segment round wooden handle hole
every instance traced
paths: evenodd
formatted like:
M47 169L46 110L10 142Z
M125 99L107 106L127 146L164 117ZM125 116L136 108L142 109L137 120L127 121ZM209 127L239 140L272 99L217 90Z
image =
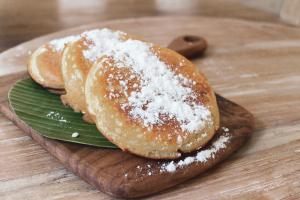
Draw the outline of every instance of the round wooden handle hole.
M195 36L184 36L184 38L183 38L185 42L192 43L196 42L200 40L199 37Z

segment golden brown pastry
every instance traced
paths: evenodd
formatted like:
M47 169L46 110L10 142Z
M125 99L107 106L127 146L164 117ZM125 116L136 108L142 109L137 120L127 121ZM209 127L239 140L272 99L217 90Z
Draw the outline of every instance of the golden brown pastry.
M219 125L219 113L214 93L205 77L190 61L173 51L156 45L139 40L122 32L105 29L98 29L82 33L78 36L72 36L52 41L42 46L33 53L28 66L28 70L33 79L45 87L56 89L65 89L66 94L62 96L63 103L70 105L75 111L84 113L85 120L96 123L98 129L110 140L122 149L141 156L158 159L167 158L171 159L180 157L182 152L191 152L204 146L213 136Z
M64 83L62 78L61 69L61 60L62 52L64 48L65 44L70 43L80 38L77 36L69 36L64 38L53 40L35 50L31 56L28 65L28 71L33 80L40 84L44 87L55 89L64 89Z
M84 120L92 123L94 121L92 116L87 113L87 108L85 100L85 83L87 74L94 63L106 53L101 49L105 49L108 46L110 46L110 41L117 40L124 40L127 38L127 34L119 31L114 31L107 29L97 29L88 31L81 34L81 39L72 43L68 44L64 50L62 58L62 71L66 94L61 96L62 101L66 104L70 106L77 112L82 112L84 115Z
M111 44L104 47L101 51L105 52L104 56L94 64L88 74L85 86L85 94L88 111L94 116L97 127L108 139L122 149L141 156L158 159L165 158L177 158L181 156L181 152L191 152L204 146L213 136L219 125L219 112L214 93L207 80L195 65L179 54L166 48L136 40L107 40ZM93 58L92 51L85 52ZM94 51L100 50L95 47Z

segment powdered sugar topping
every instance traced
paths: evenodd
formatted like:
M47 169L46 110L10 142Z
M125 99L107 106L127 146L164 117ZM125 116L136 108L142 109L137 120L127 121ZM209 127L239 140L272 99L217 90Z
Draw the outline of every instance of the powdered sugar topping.
M49 42L49 43L54 50L58 52L62 51L66 44L73 42L80 39L80 36L78 35L70 35L72 36L68 36L63 38L53 40Z
M120 38L126 33L112 31L108 29L103 29L99 30L95 30L83 33L84 37L93 44L88 49L83 52L85 58L94 61L105 55L114 59L115 67L121 68L125 67L129 68L135 76L139 77L140 83L137 91L133 91L129 94L126 93L128 101L121 105L123 110L128 109L131 117L142 122L144 126L151 129L155 125L163 125L165 121L174 119L180 124L180 128L184 131L192 132L200 129L204 127L206 122L211 122L211 113L207 107L196 102L196 97L191 88L194 82L180 74L175 74L166 63L162 62L159 58L152 50L152 44L143 42L138 40L129 39L125 40ZM118 81L123 90L127 90L127 84L125 80ZM108 96L115 97L113 93Z
M92 43L87 50L83 51L83 54L85 58L91 61L96 61L96 60L104 55L111 55L114 50L114 45L121 42L121 37L125 35L126 35L126 33L119 31L113 31L109 29L105 28L103 29L98 29L87 31L81 34L81 36L85 38Z

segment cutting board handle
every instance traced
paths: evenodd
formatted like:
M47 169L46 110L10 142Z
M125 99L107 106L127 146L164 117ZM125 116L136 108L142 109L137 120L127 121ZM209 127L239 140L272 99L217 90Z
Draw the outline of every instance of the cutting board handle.
M179 53L189 59L190 59L203 55L203 54L207 48L208 45L206 40L203 37L191 35L186 35L175 38L167 47Z

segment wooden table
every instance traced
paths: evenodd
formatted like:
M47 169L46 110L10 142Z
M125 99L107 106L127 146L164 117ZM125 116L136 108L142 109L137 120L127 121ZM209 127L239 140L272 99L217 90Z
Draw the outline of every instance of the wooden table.
M257 127L253 137L246 147L232 157L220 167L213 169L200 178L195 179L152 198L169 199L194 199L202 197L244 199L274 199L278 198L295 199L300 198L300 104L300 67L298 55L300 55L300 32L296 29L288 32L286 27L277 29L266 34L264 27L272 31L272 24L261 24L260 28L262 36L258 35L261 41L268 40L267 34L273 37L278 37L278 42L274 44L267 43L243 44L243 39L248 42L247 36L240 40L240 45L246 45L246 50L233 45L229 52L226 48L217 48L209 51L207 59L196 63L202 66L213 85L217 85L216 89L227 97L241 104L254 113L257 118ZM143 5L133 1L104 1L93 6L93 1L75 1L70 5L66 5L65 1L48 1L44 4L40 4L35 1L1 1L0 9L0 50L4 50L19 43L43 34L78 25L101 20L129 17L138 17L148 15L177 15L182 12L186 15L211 15L221 17L236 17L256 21L278 22L278 17L245 7L233 1L215 1L209 3L205 1L188 1L190 5L181 11L160 1L145 1ZM110 199L110 197L96 190L76 176L66 170L63 166L1 114L0 115L0 198L8 199ZM0 78L0 98L1 102L5 100L7 91L11 83L23 74L22 72ZM264 64L245 56L250 52L255 52L255 60L258 55L263 56ZM224 74L216 70L216 66L224 68ZM156 42L167 43L163 38L158 38ZM220 38L219 45L229 45ZM0 66L0 72L8 71L4 66ZM209 59L209 55L215 55L217 59ZM225 60L226 56L231 58L230 63ZM247 66L241 59L244 55ZM278 48L270 53L271 48ZM270 65L271 72L265 65Z
M38 0L0 0L0 52L27 40L46 34L60 30L85 24L99 22L105 20L150 16L181 15L200 15L222 17L230 17L246 19L258 21L279 21L279 17L274 14L270 14L256 9L247 7L239 2L241 0L216 0L212 1L206 0L186 0L183 6L180 0L164 0L100 0L72 0L72 3L64 0L53 0L42 2Z

